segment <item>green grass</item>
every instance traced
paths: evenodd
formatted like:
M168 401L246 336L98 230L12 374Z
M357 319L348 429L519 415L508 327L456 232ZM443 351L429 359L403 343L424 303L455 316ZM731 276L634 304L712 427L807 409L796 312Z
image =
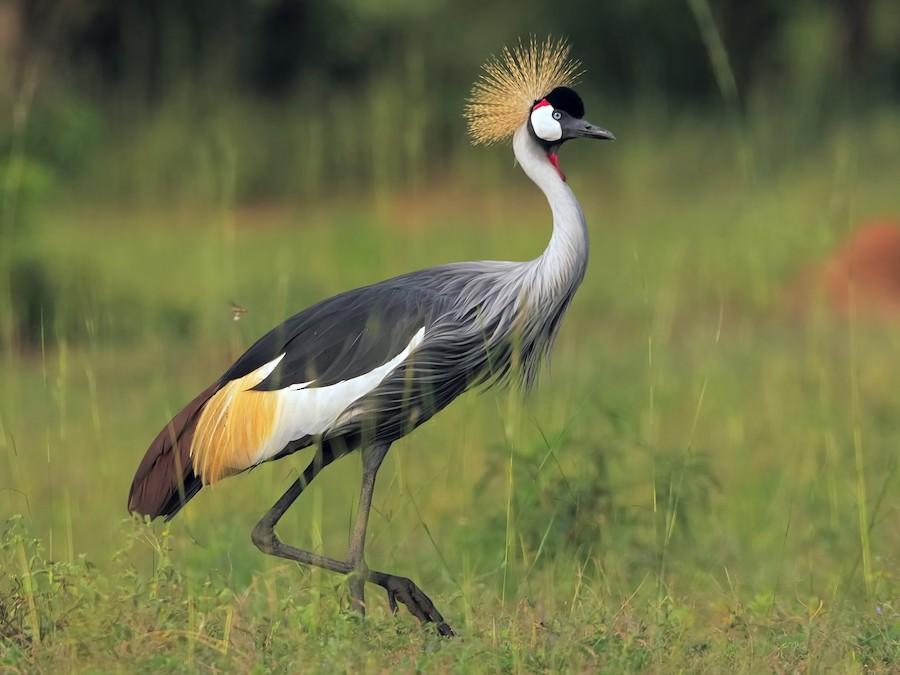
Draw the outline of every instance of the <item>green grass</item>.
M461 637L442 641L404 614L394 620L377 588L369 587L370 617L363 623L348 613L343 579L261 556L248 540L251 527L302 467L308 452L205 489L169 527L132 523L123 512L130 479L146 445L173 412L222 371L254 338L287 314L331 293L406 270L462 258L524 258L539 253L550 231L546 207L522 177L504 189L478 188L477 157L465 160L451 186L398 195L240 208L224 203L100 207L85 194L36 207L15 254L45 274L55 300L39 341L3 355L0 389L0 615L0 667L14 671L173 671L674 672L894 671L900 658L900 481L900 367L898 326L832 316L814 300L799 312L788 290L861 219L900 212L897 116L885 114L857 127L840 127L803 153L773 125L758 124L737 144L721 128L677 123L656 137L636 129L613 146L566 148L572 187L582 196L592 235L591 265L540 385L525 401L507 390L468 395L393 448L378 479L368 550L369 564L419 581ZM355 455L329 468L300 499L279 528L283 540L341 557L350 528L361 468ZM506 149L476 151L498 163L511 173ZM231 300L250 310L239 322L232 321Z

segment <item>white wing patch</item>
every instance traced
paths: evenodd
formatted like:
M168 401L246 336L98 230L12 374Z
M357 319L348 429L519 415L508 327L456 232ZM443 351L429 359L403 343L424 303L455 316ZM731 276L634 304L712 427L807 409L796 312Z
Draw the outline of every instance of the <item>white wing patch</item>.
M385 377L406 359L422 342L425 330L423 326L413 337L404 350L386 363L365 374L324 387L308 388L313 381L289 386L276 392L279 396L278 414L271 434L257 451L254 464L261 463L277 454L291 441L310 435L316 435L325 432L351 404L377 387ZM281 357L273 363L280 361Z

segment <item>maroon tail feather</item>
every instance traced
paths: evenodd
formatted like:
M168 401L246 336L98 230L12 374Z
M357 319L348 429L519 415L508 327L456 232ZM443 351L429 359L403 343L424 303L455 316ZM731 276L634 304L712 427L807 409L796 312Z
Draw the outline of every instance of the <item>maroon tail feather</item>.
M190 454L191 443L198 419L205 404L221 386L217 381L201 393L176 415L159 433L150 445L137 470L129 493L128 511L155 518L163 515L168 521L202 488L202 480L194 474Z

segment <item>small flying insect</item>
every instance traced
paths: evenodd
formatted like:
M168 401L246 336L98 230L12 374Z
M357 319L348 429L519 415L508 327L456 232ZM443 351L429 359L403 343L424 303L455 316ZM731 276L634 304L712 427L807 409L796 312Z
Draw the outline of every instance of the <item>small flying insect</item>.
M248 311L248 309L240 305L232 300L230 303L230 308L232 315L232 319L236 322L240 320Z

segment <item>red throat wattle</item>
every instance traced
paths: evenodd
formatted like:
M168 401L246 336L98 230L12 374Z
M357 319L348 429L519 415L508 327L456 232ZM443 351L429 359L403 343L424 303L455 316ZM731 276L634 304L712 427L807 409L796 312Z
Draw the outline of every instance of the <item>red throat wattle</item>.
M559 163L558 154L555 152L551 152L547 154L549 160L556 170L562 181L566 182L566 176L561 167Z

